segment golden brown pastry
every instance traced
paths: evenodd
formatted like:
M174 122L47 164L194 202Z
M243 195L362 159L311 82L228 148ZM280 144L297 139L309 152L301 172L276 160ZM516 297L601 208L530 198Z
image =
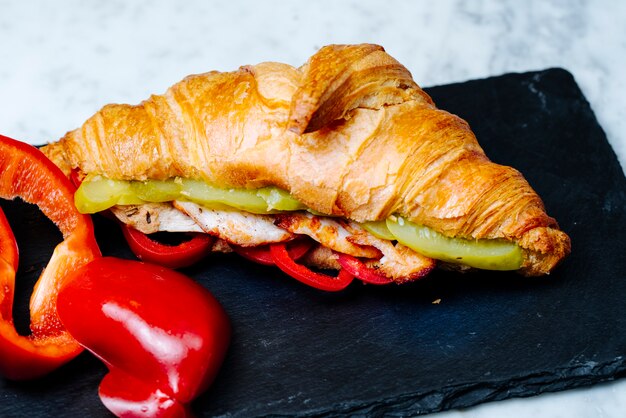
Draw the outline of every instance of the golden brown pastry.
M195 178L224 187L256 188L270 185L285 189L314 211L359 222L380 220L396 214L449 236L470 239L502 239L515 242L523 249L524 259L521 272L526 275L548 274L570 251L570 239L546 213L542 201L517 170L490 162L465 120L435 107L430 97L413 81L409 71L377 45L333 45L324 47L299 68L271 62L241 67L237 72L213 72L189 76L160 95L156 95L136 106L114 104L106 106L78 128L43 151L67 172L71 168L112 178L129 180Z

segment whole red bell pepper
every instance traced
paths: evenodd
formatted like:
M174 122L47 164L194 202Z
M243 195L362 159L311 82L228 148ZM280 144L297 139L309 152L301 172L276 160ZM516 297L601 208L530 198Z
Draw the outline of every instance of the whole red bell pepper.
M0 198L11 199L18 197L29 203L36 204L47 217L55 223L62 233L64 240L55 248L51 258L35 286L30 301L30 336L18 335L13 323L12 311L18 255L17 245L4 213L0 211L0 301L0 374L12 379L27 379L44 375L78 355L82 349L63 326L57 314L56 305L58 292L68 273L100 256L100 252L96 243L91 218L76 211L73 196L75 189L62 172L35 147L0 135Z
M165 268L140 262L104 257L93 262L74 272L59 293L57 309L62 322L76 339L105 363L110 370L100 385L100 396L104 404L118 416L182 417L190 415L187 404L212 382L225 356L231 333L229 321L220 304L201 286L178 272Z

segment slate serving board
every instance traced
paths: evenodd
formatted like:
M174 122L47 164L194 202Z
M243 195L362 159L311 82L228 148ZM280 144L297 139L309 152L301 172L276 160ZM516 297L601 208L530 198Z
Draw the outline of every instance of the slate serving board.
M489 157L496 162L519 168L545 201L549 214L557 218L574 243L571 257L548 278L524 279L513 273L480 272L462 275L438 271L418 283L401 286L374 287L356 283L340 294L327 294L305 287L273 269L252 264L235 256L211 256L195 267L183 270L215 294L230 314L235 332L227 359L213 387L193 404L198 416L337 415L414 415L497 400L566 389L622 377L626 374L626 180L616 158L581 91L570 74L561 68L543 71L508 75L427 89L439 106L468 120ZM110 416L97 397L97 387L106 369L87 353L52 374L38 381L17 383L0 379L0 416ZM15 320L23 331L27 328L26 306L32 285L61 237L55 227L28 204L2 201L22 249ZM132 258L116 227L104 218L96 218L97 234L104 254Z

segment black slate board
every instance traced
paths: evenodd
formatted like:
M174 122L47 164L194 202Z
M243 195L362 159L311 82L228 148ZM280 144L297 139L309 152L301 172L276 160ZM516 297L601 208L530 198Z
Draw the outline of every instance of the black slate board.
M340 294L326 294L305 287L272 269L255 265L234 256L212 256L186 272L212 291L230 314L234 329L233 342L225 363L213 387L193 404L198 416L327 415L412 415L472 405L482 402L566 389L618 378L626 374L626 242L626 179L588 104L571 75L560 69L514 74L427 89L439 106L468 120L491 160L518 168L544 199L549 212L572 237L573 253L551 277L527 280L512 273L474 273L465 275L437 272L421 282L403 286L373 287L356 283ZM106 369L89 354L85 354L47 377L34 382L16 383L0 379L0 416L109 416L97 397L97 386ZM32 285L60 237L53 225L24 203L2 202L22 247L16 314L19 327L26 329L25 309ZM97 218L97 233L104 254L132 257L115 226L105 219Z

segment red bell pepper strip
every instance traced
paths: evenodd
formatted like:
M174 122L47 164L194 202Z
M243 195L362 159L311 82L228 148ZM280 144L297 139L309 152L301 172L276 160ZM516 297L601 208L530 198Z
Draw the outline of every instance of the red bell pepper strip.
M252 247L244 247L233 245L231 246L235 252L245 258L260 264L271 266L275 265L270 249L269 245L265 245ZM309 239L297 239L287 243L287 250L290 256L293 260L297 260L304 256L312 246L313 242Z
M72 169L70 173L70 180L75 187L79 188L82 183L82 179L78 169Z
M393 282L393 280L379 273L374 269L367 266L355 257L346 254L338 253L338 261L341 267L357 278L366 283L377 285L385 285Z
M100 385L99 394L105 406L118 416L131 417L190 416L187 405L213 381L225 356L231 333L230 323L222 307L207 290L182 274L169 269L140 262L105 257L88 264L75 272L60 291L57 310L64 325L79 342L105 362L110 371Z
M15 273L18 267L18 247L9 224L1 208L0 209L0 289L9 289L0 294L0 319L12 318L12 313L14 282Z
M214 238L207 234L200 233L194 234L191 240L183 242L177 245L168 245L157 242L145 234L126 224L122 224L122 230L125 238L131 249L136 256L143 261L154 263L166 267L175 269L189 266L199 261L209 253L214 242Z
M91 219L75 210L73 196L75 189L62 172L35 147L0 135L0 198L11 199L18 197L29 203L36 204L47 217L55 223L62 233L64 240L56 247L50 260L35 286L30 301L30 336L18 335L13 323L12 310L18 253L14 237L4 214L0 215L0 285L0 374L15 380L38 377L48 373L78 355L82 349L63 326L56 312L57 294L68 273L100 256L100 252L96 243Z
M270 251L277 267L290 276L303 283L318 289L328 291L340 291L346 288L352 282L353 277L350 273L343 269L340 270L338 276L334 277L312 271L305 266L296 263L290 256L284 243L270 244Z

